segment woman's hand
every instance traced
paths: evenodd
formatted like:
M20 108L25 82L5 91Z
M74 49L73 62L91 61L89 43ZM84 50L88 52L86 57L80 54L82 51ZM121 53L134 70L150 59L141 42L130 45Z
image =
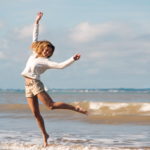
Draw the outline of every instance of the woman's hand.
M36 21L35 19L36 24L38 24L43 15L43 13L42 12L38 12L37 16L36 17Z
M80 59L81 55L79 54L74 55L73 57L75 61Z

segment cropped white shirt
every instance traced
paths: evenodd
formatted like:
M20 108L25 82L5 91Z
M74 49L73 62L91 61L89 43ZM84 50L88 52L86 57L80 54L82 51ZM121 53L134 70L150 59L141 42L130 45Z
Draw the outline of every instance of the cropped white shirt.
M40 75L46 71L48 69L62 69L68 66L74 62L75 61L73 57L72 57L65 61L60 63L55 62L51 61L47 58L43 57L36 57L37 55L34 51L33 53L29 58L26 64L26 66L22 73L20 74L23 76L28 77L34 79L40 80ZM33 33L33 42L39 41L38 40L38 34L39 28L39 24L35 24L34 26Z

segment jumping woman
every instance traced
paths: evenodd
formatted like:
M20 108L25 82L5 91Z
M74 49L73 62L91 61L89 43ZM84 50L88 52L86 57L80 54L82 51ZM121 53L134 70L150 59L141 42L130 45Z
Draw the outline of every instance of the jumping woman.
M36 17L34 25L33 34L32 50L33 52L29 58L26 64L26 66L22 73L23 78L24 76L25 82L25 93L27 100L29 106L34 116L37 121L38 125L42 132L44 144L44 147L48 146L47 141L49 137L49 136L45 128L43 117L41 115L39 108L39 104L38 100L39 100L44 104L51 110L56 109L65 109L75 111L83 114L87 114L87 111L83 109L79 106L74 106L61 102L54 102L52 99L45 90L43 84L40 79L40 75L49 69L62 69L70 65L76 61L80 59L80 54L77 54L73 56L67 60L63 62L59 63L49 60L49 58L53 55L55 48L51 42L49 41L38 41L39 23L44 13L40 12L39 12Z

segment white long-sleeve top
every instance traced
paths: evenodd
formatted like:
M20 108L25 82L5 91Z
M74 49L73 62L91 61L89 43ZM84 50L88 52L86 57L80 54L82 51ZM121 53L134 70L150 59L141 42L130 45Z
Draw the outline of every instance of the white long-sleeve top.
M29 58L26 64L26 66L22 73L20 74L23 76L28 77L34 79L40 80L40 75L43 73L48 69L62 69L68 66L74 62L75 61L73 57L72 57L65 61L60 63L54 62L48 59L49 58L41 57L37 57L37 55L34 51L33 53ZM33 42L34 42L38 41L39 25L37 24L34 25L33 34Z

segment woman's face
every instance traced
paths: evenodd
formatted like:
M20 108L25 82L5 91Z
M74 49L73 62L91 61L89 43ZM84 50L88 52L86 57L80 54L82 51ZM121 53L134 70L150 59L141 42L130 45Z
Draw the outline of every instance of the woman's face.
M52 56L53 52L52 48L50 46L46 46L42 52L42 56L47 58L51 56Z

